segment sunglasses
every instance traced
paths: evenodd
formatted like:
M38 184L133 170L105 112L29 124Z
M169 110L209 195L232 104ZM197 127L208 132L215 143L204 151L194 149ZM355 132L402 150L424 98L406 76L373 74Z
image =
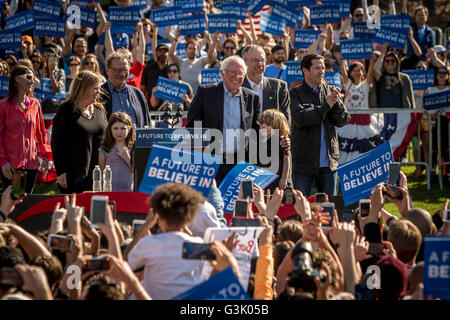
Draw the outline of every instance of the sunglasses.
M29 74L26 74L17 76L19 78L25 79L30 81L34 81L34 76Z
M77 63L72 63L74 64L69 64L69 67L79 66L81 64Z
M178 73L178 70L176 69L172 69L168 70L168 73Z
M225 50L235 50L235 47L224 47Z
M358 17L363 17L363 14L355 14L355 17L360 18Z
M13 62L7 62L8 65L12 67L16 66L17 64Z
M438 71L437 74L442 75L446 75L449 74L445 71Z

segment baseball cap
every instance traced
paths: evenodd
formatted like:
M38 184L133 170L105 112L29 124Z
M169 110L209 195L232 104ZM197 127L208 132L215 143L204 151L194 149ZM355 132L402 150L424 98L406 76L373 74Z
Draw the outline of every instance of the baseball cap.
M446 51L444 47L445 46L440 45L436 45L432 48L436 51L437 54L442 53Z
M157 45L156 50L164 49L169 50L169 48L168 44L164 43L161 43Z

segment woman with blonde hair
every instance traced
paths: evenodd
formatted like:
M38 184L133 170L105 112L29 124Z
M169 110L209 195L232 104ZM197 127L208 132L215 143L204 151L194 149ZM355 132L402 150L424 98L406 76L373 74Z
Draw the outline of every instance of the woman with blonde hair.
M60 107L53 121L53 129L51 142L53 154L57 175L57 181L62 193L80 193L84 191L92 190L92 173L95 166L98 162L98 151L104 131L107 126L106 112L102 104L98 102L98 97L100 93L101 78L95 73L90 71L84 70L79 73L73 82L73 88L69 97Z
M85 70L90 71L96 74L100 79L100 85L105 84L106 80L101 73L100 70L99 64L97 58L94 54L86 54L81 63L80 72ZM73 83L74 81L72 80L68 91L68 95L69 97L71 93L73 88Z

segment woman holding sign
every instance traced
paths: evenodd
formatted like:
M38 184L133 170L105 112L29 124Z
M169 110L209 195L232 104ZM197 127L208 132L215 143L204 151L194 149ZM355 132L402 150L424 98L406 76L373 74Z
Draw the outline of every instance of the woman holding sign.
M47 138L40 104L38 100L30 96L34 88L34 72L30 68L23 66L17 66L12 72L10 79L7 97L0 101L0 163L1 169L0 176L4 189L11 184L12 179L14 172L18 170L25 171L27 176L26 181L25 192L29 194L32 192L39 167L43 170L45 176L48 170L48 160L51 155L50 143ZM38 154L43 160L41 166L38 158Z
M73 89L68 99L60 107L53 121L53 129L51 142L57 175L57 182L62 193L70 193L74 192L79 193L92 189L92 176L93 170L98 161L98 151L103 133L107 126L106 113L102 104L98 102L98 98L101 88L100 89L101 78L96 74L90 71L85 70L80 72L73 82Z
M189 83L185 82L181 80L180 69L177 63L173 63L168 66L167 70L168 74L168 78L173 81L187 85L189 89L187 94L186 94L181 97L185 103L182 105L177 103L177 106L181 106L181 111L186 111L188 110L193 98L193 91ZM152 91L152 94L150 102L151 103L151 107L155 109L158 108L157 111L165 111L171 108L169 106L171 102L155 97L154 95L158 90L157 86L155 86Z

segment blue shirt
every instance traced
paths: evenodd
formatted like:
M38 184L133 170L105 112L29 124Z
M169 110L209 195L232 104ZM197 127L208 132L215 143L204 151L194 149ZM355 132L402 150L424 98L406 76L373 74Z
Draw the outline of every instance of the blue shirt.
M238 135L234 132L230 130L227 131L227 129L233 129L233 130L241 128L241 112L240 97L242 93L241 88L237 95L233 96L229 90L227 89L224 83L224 111L223 134L223 153L236 153L238 149ZM227 136L235 142L232 143L231 141L227 142Z
M329 160L327 150L327 146L325 138L325 129L324 124L325 123L321 122L321 137L320 156L320 161L319 159L320 168L327 167L329 167ZM314 88L310 86L315 94L319 95L320 91L320 86L319 84L318 89L314 89Z
M107 82L111 93L112 105L112 113L117 112L125 112L130 116L135 127L136 128L137 121L135 112L130 102L128 92L128 85L125 85L123 89L120 92L115 89L109 80Z
M276 67L272 64L268 66L267 66L265 71L264 76L267 77L278 79L285 81L287 81L287 67L285 66L283 66L283 70L280 77L279 76L281 68L277 67Z

